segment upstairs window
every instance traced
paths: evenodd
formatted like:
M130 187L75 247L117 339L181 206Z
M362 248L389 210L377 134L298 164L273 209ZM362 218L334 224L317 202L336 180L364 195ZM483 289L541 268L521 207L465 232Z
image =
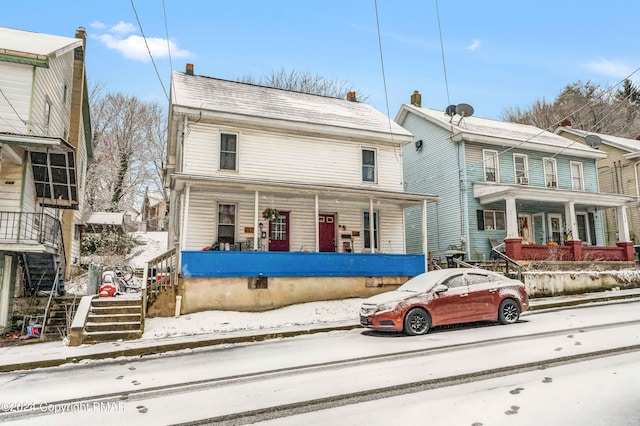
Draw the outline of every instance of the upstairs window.
M220 136L220 170L237 170L237 134L232 134L222 133Z
M557 179L557 166L555 158L543 158L544 165L545 183L546 188L558 188Z
M372 149L362 149L362 182L376 182L376 151Z
M483 150L484 177L486 182L499 182L499 181L498 152L493 150Z
M514 154L514 167L516 179L516 184L529 185L528 170L528 159L527 155L519 154Z
M44 135L47 136L49 135L50 120L51 110L51 103L48 99L45 101L44 110L43 131Z
M584 190L584 185L583 168L581 162L571 162L571 168L572 188L573 190L582 191Z

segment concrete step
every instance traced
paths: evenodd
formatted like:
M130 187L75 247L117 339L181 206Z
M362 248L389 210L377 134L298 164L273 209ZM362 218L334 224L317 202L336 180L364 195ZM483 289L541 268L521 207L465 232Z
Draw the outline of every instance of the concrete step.
M114 314L104 315L92 314L88 316L88 321L95 323L102 323L125 322L132 322L136 321L139 323L141 319L141 313L137 313L135 314Z
M99 332L134 331L140 331L141 327L140 321L126 322L100 322L102 323L91 322L92 318L89 318L89 322L86 323L85 328L85 335L89 335L93 332Z
M85 332L82 343L100 343L121 340L130 340L139 339L142 335L142 330L136 330L134 331L107 331Z
M90 314L99 315L129 314L134 314L141 315L142 311L142 307L138 305L139 306L92 306L91 309Z
M140 297L136 298L129 298L107 297L102 297L100 298L96 298L92 300L92 306L142 306L142 300Z

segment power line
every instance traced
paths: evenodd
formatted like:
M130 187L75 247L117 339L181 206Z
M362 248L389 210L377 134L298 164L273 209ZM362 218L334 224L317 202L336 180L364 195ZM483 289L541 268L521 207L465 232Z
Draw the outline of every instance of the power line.
M378 41L382 74L384 90L386 107L387 116L389 128L389 133L393 143L393 136L389 105L386 79L385 72L382 45L378 11L377 0L374 0L374 4L376 16L376 20ZM398 153L396 152L396 148L394 148L394 154L398 160Z
M167 41L168 55L170 64L170 68L172 72L173 70L172 60L171 53L171 49L170 45L168 29L167 18L165 3L165 1L163 0L162 2L164 18L165 29L165 33Z
M7 102L20 121L24 124L28 124L28 122L23 119L22 118L13 105L2 90L0 87L0 93Z
M131 5L139 27L149 55L156 73L158 79L166 96L167 100L170 100L168 93L165 87L151 52L145 35L136 9L135 7L134 0L131 0Z

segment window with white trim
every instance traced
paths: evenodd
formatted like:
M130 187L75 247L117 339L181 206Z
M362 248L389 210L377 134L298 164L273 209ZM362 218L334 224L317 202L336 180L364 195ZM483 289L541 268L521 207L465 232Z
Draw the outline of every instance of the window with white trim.
M528 175L528 159L527 155L523 154L514 154L514 168L516 180L515 184L520 184L527 185L529 184Z
M222 204L218 204L218 242L223 242L232 244L235 243L236 223L236 206L233 204Z
M370 232L370 212L365 210L364 215L364 225L363 229L364 239L364 249L371 249ZM379 245L378 219L379 219L377 212L374 212L373 228L375 249L378 249Z
M548 188L558 188L557 179L557 164L555 158L543 158L544 167L545 185Z
M486 182L500 182L499 173L499 161L498 152L493 150L483 150L484 177Z
M237 170L237 135L228 133L220 133L220 170Z
M575 162L573 160L570 164L571 168L572 190L583 191L584 189L583 163L579 162Z
M505 213L504 211L494 210L482 210L482 222L479 221L478 225L479 229L490 230L506 230Z
M376 182L376 150L372 149L362 148L362 182Z

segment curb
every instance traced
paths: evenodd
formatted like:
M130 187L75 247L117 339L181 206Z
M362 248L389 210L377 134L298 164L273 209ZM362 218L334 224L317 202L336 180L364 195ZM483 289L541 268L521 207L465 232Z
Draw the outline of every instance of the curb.
M137 348L127 348L119 350L111 350L98 353L19 363L0 365L0 373L41 368L57 367L66 364L71 364L90 359L96 360L123 357L155 355L166 352L228 344L256 342L280 338L294 337L299 335L314 334L332 331L349 330L362 327L359 323L337 325L322 327L269 332L261 334L253 334L236 336L218 337L198 340L169 343L160 343ZM614 301L626 301L640 298L640 293L635 294L610 295L559 301L550 300L537 304L530 304L528 312L556 308L577 306L587 304Z

